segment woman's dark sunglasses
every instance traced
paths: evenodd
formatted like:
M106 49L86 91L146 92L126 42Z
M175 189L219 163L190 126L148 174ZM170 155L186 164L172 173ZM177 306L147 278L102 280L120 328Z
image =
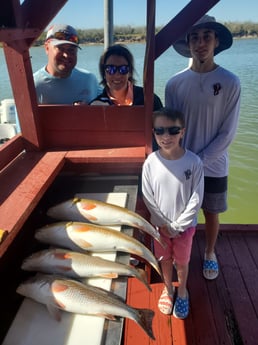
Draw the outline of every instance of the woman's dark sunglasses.
M104 66L105 72L106 72L110 75L114 75L118 70L119 74L124 75L128 74L129 72L129 66L127 65L122 65L118 66L114 65L106 65Z
M170 127L157 127L155 128L154 126L153 130L154 134L159 135L165 135L163 134L168 133L170 135L176 135L180 133L180 131L182 128L177 126L174 126Z

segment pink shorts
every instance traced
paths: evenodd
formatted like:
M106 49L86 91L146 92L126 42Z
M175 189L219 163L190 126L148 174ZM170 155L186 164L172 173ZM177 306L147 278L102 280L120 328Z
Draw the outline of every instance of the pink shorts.
M175 260L175 262L181 265L185 265L189 263L190 259L192 244L193 237L195 233L196 229L195 227L190 227L183 232L179 237L175 238L169 238L161 234L161 238L167 243L167 247L165 249L154 239L154 249L155 255L158 260L163 261L171 259Z

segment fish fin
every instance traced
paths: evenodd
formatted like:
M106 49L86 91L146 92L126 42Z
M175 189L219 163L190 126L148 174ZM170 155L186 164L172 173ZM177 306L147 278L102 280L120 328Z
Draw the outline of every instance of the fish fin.
M140 317L135 320L142 328L151 339L155 340L155 339L152 328L152 323L155 312L149 309L138 309L136 308L134 309L138 311L138 316Z
M64 272L69 272L73 270L69 267L63 266L58 266L58 269Z
M152 290L148 282L147 276L147 272L145 270L141 269L136 269L137 274L134 276L137 278L146 286L149 291L153 291Z
M54 281L54 283L52 283L52 285L51 289L53 293L57 293L62 292L70 288L64 283L58 282L59 281Z
M92 247L92 244L91 243L81 239L76 239L76 245L80 246L82 248L87 250L88 249Z
M52 303L47 303L47 309L49 313L56 321L60 322L61 320L61 311L57 305Z
M104 274L100 273L99 275L100 277L113 279L118 278L118 274L116 273L109 272L111 273L102 273Z
M104 313L102 314L95 314L96 316L103 317L107 319L112 321L116 321L117 319L114 315L110 314L106 314Z
M162 239L164 238L161 238L157 239L157 240L161 246L165 249L167 248L167 243Z
M80 232L84 232L91 231L92 230L92 226L88 223L83 223L75 222L71 224L72 228L72 231L76 233L77 232L82 233Z
M69 253L63 252L64 253L58 252L54 252L54 257L57 259L64 260L71 259L71 255Z
M97 208L97 206L96 202L92 201L80 200L80 207L84 210L91 210Z
M90 221L95 222L98 220L96 217L87 212L88 211L95 209L98 206L94 201L80 200L78 207L79 212Z
M83 218L84 217L88 220L92 222L93 222L93 223L98 221L98 218L88 213L83 211L82 216L83 214Z

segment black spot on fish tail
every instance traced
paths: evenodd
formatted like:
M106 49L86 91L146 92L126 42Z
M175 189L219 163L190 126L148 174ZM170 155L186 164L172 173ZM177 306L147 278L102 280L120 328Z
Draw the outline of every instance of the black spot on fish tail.
M155 340L155 339L152 328L152 323L155 312L149 309L139 309L135 308L138 314L138 317L137 322L151 339Z

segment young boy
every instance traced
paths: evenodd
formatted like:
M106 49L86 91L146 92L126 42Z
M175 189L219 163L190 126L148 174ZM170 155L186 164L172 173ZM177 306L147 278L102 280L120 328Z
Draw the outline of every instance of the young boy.
M197 214L201 206L203 195L203 189L204 183L202 162L194 153L182 148L180 144L185 132L185 125L182 113L168 108L163 108L153 113L153 133L160 149L150 154L144 163L142 174L142 189L144 201L151 215L151 223L158 228L162 237L167 244L166 248L161 247L158 242L154 241L154 247L155 255L160 261L161 267L164 277L165 286L159 300L158 305L161 312L165 314L172 314L173 294L172 281L173 263L176 266L179 284L177 297L174 306L173 315L178 318L182 319L186 318L189 312L189 297L186 285L187 285L188 269L191 251L193 237L197 220Z

